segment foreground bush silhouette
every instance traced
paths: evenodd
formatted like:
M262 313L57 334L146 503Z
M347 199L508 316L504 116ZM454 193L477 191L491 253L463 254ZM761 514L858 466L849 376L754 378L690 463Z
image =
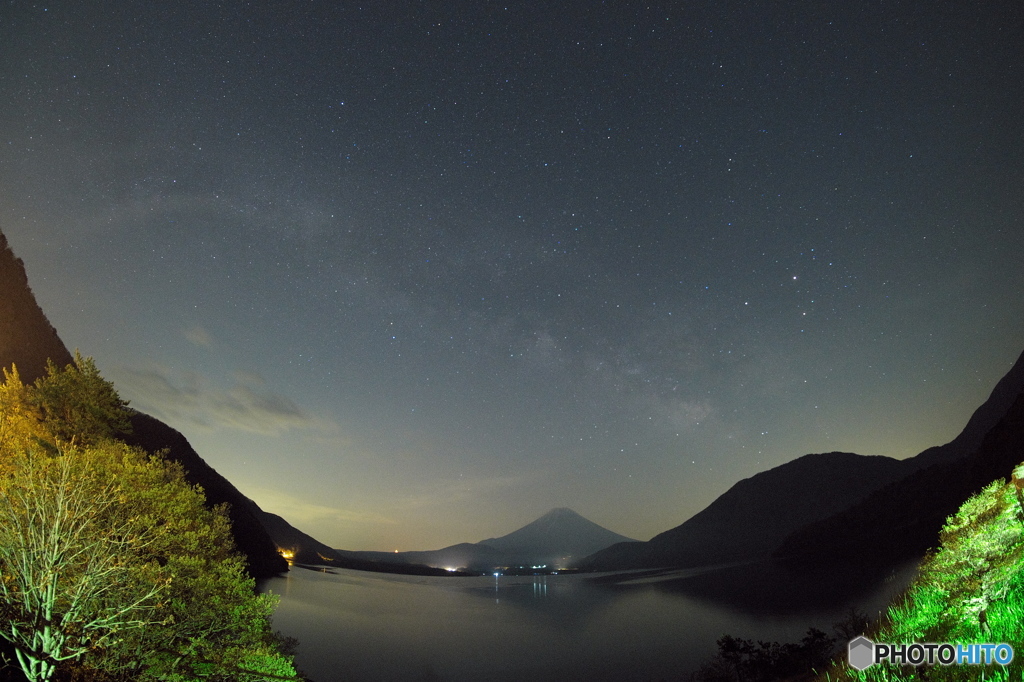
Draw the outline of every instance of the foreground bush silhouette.
M51 365L47 376L27 387L12 370L0 387L0 635L11 643L18 665L29 680L74 679L135 680L235 680L300 679L269 625L275 599L255 594L255 583L245 574L243 558L234 551L228 521L223 509L207 509L202 491L186 483L181 467L111 438L124 428L127 406L87 359L76 357L76 365L60 370Z
M692 682L770 682L776 680L790 680L803 678L814 668L827 662L836 645L836 639L811 626L799 643L759 642L726 635L717 640L719 654L691 676Z

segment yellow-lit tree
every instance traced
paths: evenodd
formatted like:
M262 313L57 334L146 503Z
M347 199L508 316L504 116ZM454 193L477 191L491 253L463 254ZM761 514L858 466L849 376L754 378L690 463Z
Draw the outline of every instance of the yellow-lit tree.
M22 382L16 367L12 366L10 370L3 368L4 381L0 385L0 476L6 472L15 453L24 451L47 437L39 410L30 400L31 387Z
M156 540L157 531L144 525L145 502L124 491L122 481L100 462L113 452L66 450L55 455L42 451L25 450L13 456L8 466L11 473L0 482L0 617L3 636L13 644L19 665L30 680L49 680L60 662L79 658L92 649L110 644L122 631L153 623L167 581L156 568L138 560Z
M38 378L27 395L37 410L44 426L53 440L66 443L73 440L80 445L92 444L127 432L131 430L127 401L122 400L111 383L102 378L92 358L82 356L76 349L74 364L61 369L48 360L46 376Z
M76 365L51 371L32 386L24 386L13 369L0 387L0 635L12 643L18 663L30 680L50 680L61 667L81 679L134 680L233 680L298 679L269 624L275 600L258 594L234 548L225 509L207 509L202 491L186 482L181 466L109 438L125 429L126 405L96 371L90 359L77 357Z

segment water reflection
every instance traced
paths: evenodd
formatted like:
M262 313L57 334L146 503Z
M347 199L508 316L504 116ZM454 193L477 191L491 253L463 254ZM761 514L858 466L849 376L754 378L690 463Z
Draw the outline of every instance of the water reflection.
M299 639L298 665L317 682L377 680L681 680L716 651L715 640L725 633L747 638L797 641L811 625L827 631L845 615L849 602L779 614L765 609L741 609L684 583L694 575L671 574L604 577L570 575L457 578L385 575L338 569L335 573L293 570L286 576L268 581L263 588L282 596L274 621L275 628ZM887 595L881 591L858 602L865 610L880 608Z
M896 568L844 567L835 566L826 571L800 571L770 561L724 567L717 570L688 572L684 575L667 574L651 582L655 588L666 593L681 594L698 601L752 615L783 615L799 618L834 609L838 604L871 604L873 594L893 595L907 585L916 573L917 562L909 562Z

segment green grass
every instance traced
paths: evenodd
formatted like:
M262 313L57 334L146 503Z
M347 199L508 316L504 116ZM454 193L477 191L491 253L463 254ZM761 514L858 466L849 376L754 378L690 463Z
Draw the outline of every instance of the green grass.
M936 642L964 643L1005 642L1014 646L1015 660L1010 666L939 665L916 667L882 664L859 672L848 667L845 657L820 676L818 680L858 680L864 682L885 682L991 680L1020 680L1024 663L1024 495L1017 485L1024 476L1024 464L1016 468L1013 482L995 481L963 504L958 513L948 519L940 535L940 548L925 559L916 578L899 602L889 608L886 620L866 635L874 641L891 643Z

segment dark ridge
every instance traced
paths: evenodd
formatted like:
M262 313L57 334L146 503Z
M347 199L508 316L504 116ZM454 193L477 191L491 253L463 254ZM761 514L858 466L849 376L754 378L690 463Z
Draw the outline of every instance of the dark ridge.
M337 565L333 563L339 558L335 550L289 524L283 517L259 509L255 514L276 546L291 553L293 562L305 564L322 564Z
M800 566L810 570L840 564L873 564L892 565L903 560L918 558L937 544L938 534L948 517L957 511L966 499L994 480L1010 476L1015 466L1024 460L1024 392L1020 392L1006 413L986 435L973 455L951 462L939 462L875 492L857 505L799 530L788 536L774 554L791 566Z
M949 443L927 449L915 457L900 461L882 457L871 458L845 453L806 456L739 482L693 518L645 543L619 543L579 562L581 568L593 570L617 570L666 566L691 567L785 555L810 562L815 557L852 557L851 552L867 552L890 564L918 557L933 543L940 524L973 490L1003 474L982 466L969 477L960 463L979 448L991 430L999 424L1024 388L1024 352L1009 371L997 384L985 402L977 408L960 434ZM890 533L882 523L920 533L904 545L890 535L892 555L884 553L881 541L872 550L866 545L856 545L850 524L860 524L880 533ZM930 490L944 490L929 507ZM901 504L911 510L907 518L900 518ZM903 503L897 498L907 496Z
M205 462L191 446L183 435L166 424L148 415L136 412L130 417L134 433L121 435L124 441L152 453L166 451L168 458L183 464L188 482L203 487L209 506L227 503L236 547L246 556L249 573L256 578L268 577L288 570L288 566L262 522L268 517L260 508ZM37 303L29 286L23 262L13 254L4 235L0 231L0 368L15 364L23 381L29 384L46 373L47 358L62 367L73 363L73 358ZM309 537L310 545L333 551ZM282 518L274 528L284 526L296 533Z
M409 561L383 561L373 557L360 556L360 553L332 549L303 532L293 527L284 519L277 515L257 509L257 514L276 545L292 554L291 560L297 564L397 574L434 576L449 576L456 574L443 569L424 565ZM387 553L366 553L375 555L380 554L387 557Z
M1000 379L984 403L977 408L960 434L947 444L928 448L910 460L915 462L916 468L925 468L939 462L951 461L965 457L973 453L979 447L986 435L1010 409L1020 392L1024 390L1024 352L1022 352L1010 371Z
M128 444L140 447L152 453L166 450L166 458L181 463L185 470L187 481L204 489L208 505L228 504L228 511L237 548L247 557L247 563L250 574L257 579L272 576L288 570L288 564L279 553L271 537L261 524L258 515L262 512L254 502L245 496L226 479L203 460L180 432L151 416L136 412L131 417L133 433L121 436Z
M833 452L805 456L738 482L703 510L679 526L662 533L645 543L620 543L584 559L578 566L590 570L617 570L666 566L692 567L766 558L788 534L810 522L824 518L849 506L884 484L906 475L907 464L893 458Z
M182 434L156 419L141 413L135 413L131 419L134 433L122 437L129 444L139 446L150 452L168 449L170 458L182 463L189 481L202 487L211 506L227 502L236 544L239 550L246 555L250 572L255 577L265 577L287 570L287 563L281 558L269 537L252 511L256 506L200 458ZM0 232L0 366L9 367L15 364L23 381L29 383L46 374L47 358L62 367L73 363L73 358L38 304L29 286L23 262L13 254L4 235Z
M0 367L9 368L15 364L23 381L28 384L45 375L48 358L61 367L73 363L72 357L38 304L29 286L23 261L14 255L4 234L0 231Z

